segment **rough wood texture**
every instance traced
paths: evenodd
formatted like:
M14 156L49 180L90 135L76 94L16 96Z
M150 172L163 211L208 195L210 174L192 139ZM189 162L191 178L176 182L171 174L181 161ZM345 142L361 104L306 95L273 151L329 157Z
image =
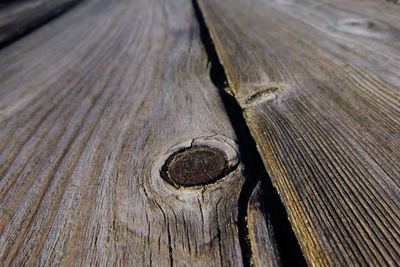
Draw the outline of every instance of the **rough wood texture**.
M312 265L333 265L337 266L362 265L396 265L400 260L400 167L399 70L400 10L398 6L375 1L348 1L278 0L274 1L198 0L218 53L227 75L230 89L244 110L244 114L270 176L284 203L290 220L308 263Z
M208 60L200 39L199 26L194 16L191 2L184 0L87 0L75 9L0 51L0 235L0 265L53 266L124 266L141 265L210 266L243 265L237 225L239 192L243 183L242 164L238 162L236 138L217 90L210 81ZM177 189L161 178L161 169L167 159L175 152L197 146L208 146L223 151L225 163L230 172L212 184Z
M251 264L256 267L269 266L282 266L279 251L277 245L276 238L270 218L265 205L266 197L261 188L261 183L259 182L255 188L250 198L247 210L247 216L249 237L252 253Z
M30 30L31 30L52 18L69 9L81 0L17 0L13 1L0 1L0 46L1 46L11 41Z

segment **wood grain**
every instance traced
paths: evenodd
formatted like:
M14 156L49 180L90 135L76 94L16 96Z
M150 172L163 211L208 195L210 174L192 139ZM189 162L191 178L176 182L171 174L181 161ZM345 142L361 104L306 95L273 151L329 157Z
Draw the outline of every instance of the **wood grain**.
M249 1L229 0L225 1L199 0L199 4L222 64L226 72L230 89L243 109L245 119L256 142L268 172L284 203L290 220L308 263L313 266L326 265L337 266L396 265L400 260L400 140L400 98L399 94L400 74L399 33L400 23L398 6L377 1L323 1L303 0Z
M238 161L236 138L218 91L210 80L208 58L200 40L199 27L190 2L183 0L87 0L76 8L0 51L0 257L2 266L130 266L135 265L174 266L241 266L243 262L238 233L238 199L244 179L242 163ZM223 152L229 172L210 184L191 187L176 187L161 179L161 168L169 157L180 150L199 146L207 146Z
M265 205L266 199L265 193L261 188L261 182L259 182L254 189L249 201L247 209L247 216L249 237L251 246L252 254L251 262L253 266L282 266L279 250L277 246L277 242L270 216Z
M0 1L0 47L12 41L18 37L48 21L50 19L66 11L82 0L15 0L13 1Z

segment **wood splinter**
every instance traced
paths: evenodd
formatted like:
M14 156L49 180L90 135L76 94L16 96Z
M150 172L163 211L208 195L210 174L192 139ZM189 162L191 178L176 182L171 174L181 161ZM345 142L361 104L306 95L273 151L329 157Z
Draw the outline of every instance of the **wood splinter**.
M206 184L210 183L224 176L226 172L228 164L225 153L219 149L212 147L202 145L204 146L197 146L178 151L178 152L170 156L164 165L161 172L163 178L174 185L185 186L192 186Z

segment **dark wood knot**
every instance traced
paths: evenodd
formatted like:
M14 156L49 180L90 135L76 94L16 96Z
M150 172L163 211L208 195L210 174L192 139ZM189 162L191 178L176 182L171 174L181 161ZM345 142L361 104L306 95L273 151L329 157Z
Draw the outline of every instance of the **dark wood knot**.
M174 185L183 186L191 186L208 184L224 176L228 166L228 164L225 153L221 150L217 148L201 145L203 146L196 146L184 149L177 152L170 156L162 168L162 172L161 173L163 178Z
M366 19L358 18L346 18L348 19L343 19L338 21L337 23L338 29L347 32L356 33L359 31L366 31L374 27L374 23L373 22Z
M339 21L339 24L344 25L349 27L366 28L371 28L373 25L373 23L365 19L346 19Z
M257 92L250 96L246 99L244 104L247 106L248 106L262 102L272 100L276 98L277 94L280 89L278 87L272 86L273 87L259 88Z

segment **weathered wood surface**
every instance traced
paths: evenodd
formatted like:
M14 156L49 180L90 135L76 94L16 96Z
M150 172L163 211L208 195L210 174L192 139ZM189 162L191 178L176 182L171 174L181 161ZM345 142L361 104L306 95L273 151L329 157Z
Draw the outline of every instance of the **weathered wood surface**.
M76 8L0 51L0 250L0 265L53 266L127 266L138 265L241 266L243 262L238 232L238 199L244 179L243 166L238 160L236 138L216 87L211 83L207 55L200 40L199 27L190 1L182 0L161 1L157 0L87 0ZM199 174L200 183L213 182L206 185L183 187L176 185L194 182L175 178L188 163L181 158L164 165L169 157L180 150L203 145L223 152L226 161L223 172L218 166L207 179ZM163 166L167 175L173 176L171 185L162 179ZM196 162L192 164L198 169L210 163ZM214 181L212 175L217 175L220 180Z
M249 201L247 211L247 216L249 237L252 250L252 255L251 262L253 266L261 267L264 266L282 266L282 264L275 234L274 229L273 230L270 216L267 211L265 193L261 188L261 183L259 182L254 189Z
M5 45L26 32L31 30L52 18L69 9L81 0L15 0L13 1L0 1L0 46Z
M400 261L400 118L399 74L400 6L378 1L342 1L280 0L273 1L199 0L199 4L227 77L231 92L244 110L244 114L270 176L284 203L290 220L308 263L312 265L327 265L342 266L357 265L366 266L397 265Z

